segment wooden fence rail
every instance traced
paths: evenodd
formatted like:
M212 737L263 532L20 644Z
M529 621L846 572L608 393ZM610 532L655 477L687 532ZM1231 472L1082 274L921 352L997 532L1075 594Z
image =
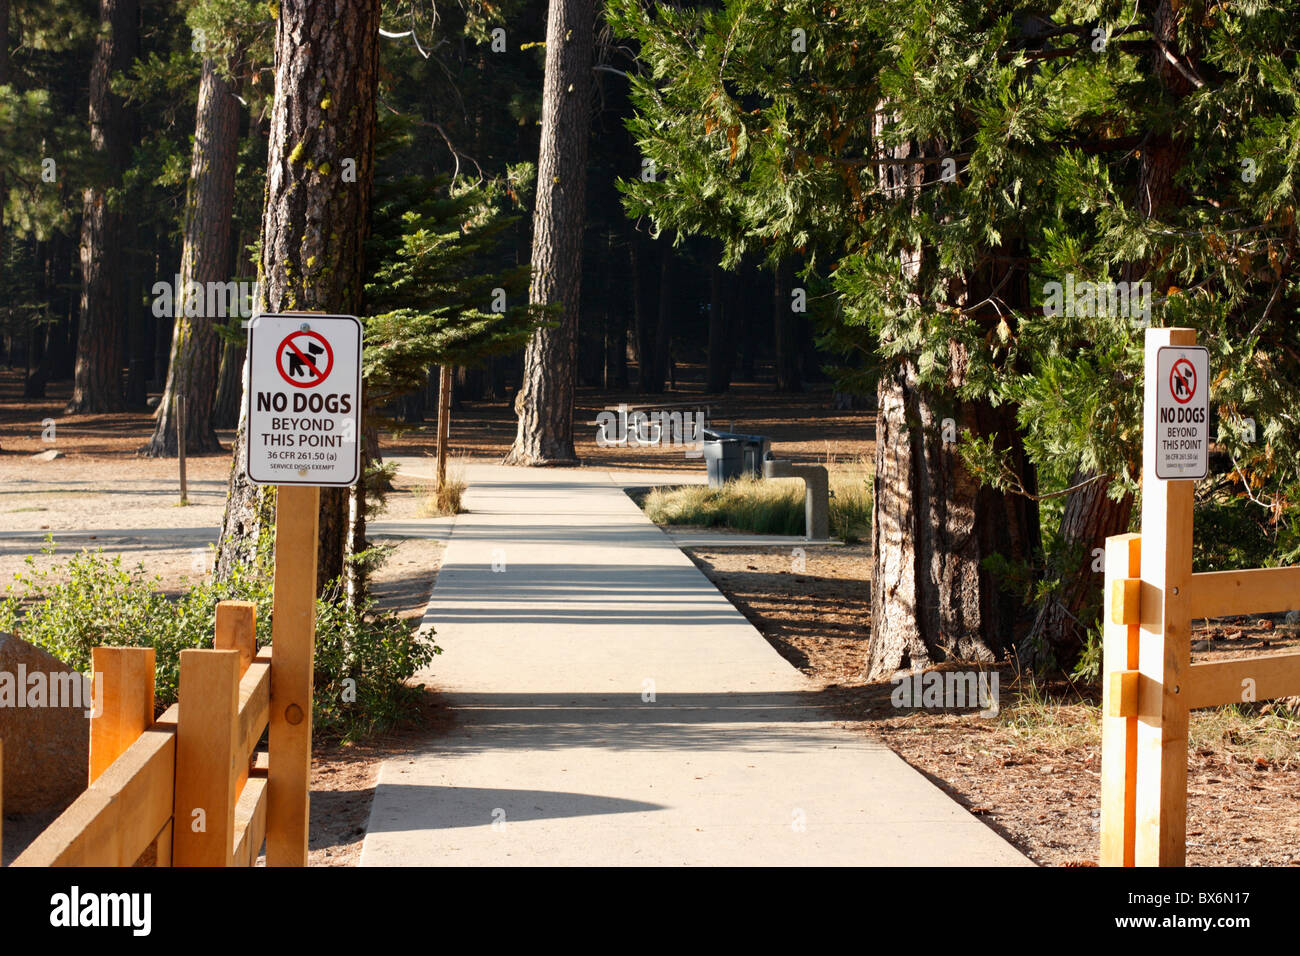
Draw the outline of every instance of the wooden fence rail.
M1185 862L1187 745L1189 710L1300 694L1300 653L1191 664L1191 620L1247 614L1275 613L1300 607L1300 567L1192 573L1193 480L1159 480L1154 470L1156 353L1161 346L1193 346L1196 334L1190 329L1147 329L1147 407L1144 445L1142 533L1116 536L1106 539L1104 596L1108 605L1103 632L1101 831L1100 863L1118 866L1181 866Z
M254 604L223 601L217 608L214 648L181 651L178 702L154 721L154 649L95 647L95 710L91 718L89 788L15 859L14 866L131 866L144 861L160 866L251 866L277 827L281 842L301 840L300 855L306 857L305 837L297 819L282 820L269 810L268 775L271 755L256 750L271 720L272 648L256 649ZM306 793L308 780L293 781Z

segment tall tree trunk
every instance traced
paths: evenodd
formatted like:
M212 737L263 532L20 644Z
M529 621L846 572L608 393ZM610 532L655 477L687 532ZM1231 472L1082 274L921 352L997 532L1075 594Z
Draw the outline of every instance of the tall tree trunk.
M620 288L617 278L621 272L615 252L615 235L612 229L606 235L603 293L604 363L602 386L608 390L626 389L628 384L627 353L627 329L626 312L623 306L623 297L615 291Z
M1071 485L1092 481L1068 496L1060 525L1061 550L1053 566L1048 568L1048 577L1058 579L1059 585L1040 606L1030 630L1017 651L1022 664L1040 671L1070 667L1078 657L1088 627L1102 598L1100 579L1103 569L1097 558L1104 550L1106 537L1127 531L1133 508L1133 496L1126 494L1118 500L1111 500L1107 494L1109 478L1098 479L1093 472L1075 472Z
M9 50L10 0L0 0L0 85L8 85L11 79L11 64ZM0 178L0 185L4 180Z
M1033 502L984 487L965 467L953 441L944 440L966 428L979 435L999 434L1006 456L1033 487L1029 466L1018 438L1013 410L976 403L950 404L918 384L914 365L904 360L882 375L878 388L873 519L872 627L866 671L869 679L883 679L899 669L924 667L947 659L992 661L1009 649L1021 611L1018 596L1003 590L982 562L995 553L1011 559L1029 556L1038 543L1037 514Z
M1103 572L1092 557L1104 545L1106 536L1126 532L1135 502L1128 493L1117 500L1106 494L1111 479L1086 471L1075 474L1072 485L1095 479L1068 496L1060 530L1062 555L1048 575L1059 579L1059 584L1043 602L1033 624L1017 652L1023 665L1040 670L1071 667L1080 655L1101 592ZM1153 218L1183 200L1174 179L1186 159L1186 146L1168 130L1152 131L1143 153L1134 205L1143 216ZM1170 99L1179 100L1191 93L1193 86L1157 46L1149 65ZM1160 0L1153 14L1152 34L1167 50L1178 50L1176 3ZM1147 268L1145 263L1129 263L1124 270L1124 281L1136 282Z
M627 351L627 329L625 313L613 303L612 298L607 304L604 318L605 330L605 345L603 387L608 390L625 390L628 386Z
M362 315L363 253L370 212L378 68L379 0L281 0L277 25L275 98L271 122L259 279L265 312L310 311ZM249 552L264 519L258 488L247 481L244 444L247 410L245 394L218 559L218 573ZM349 489L324 488L321 493L318 591L343 574L349 543ZM364 514L364 499L355 513Z
M147 259L138 252L147 245L146 240L152 237L153 230L131 221L123 221L123 233L134 235L122 257L124 322L126 329L126 344L127 366L124 387L125 406L129 408L140 409L147 407L148 389L150 379L161 377L161 368L154 372L153 342L155 329L150 312L141 307L144 299L142 259Z
M654 347L656 378L656 392L664 392L666 381L673 375L671 345L673 325L672 268L673 253L670 244L665 241L662 245L662 257L660 263L658 303L655 330Z
M211 422L214 429L232 428L238 426L243 385L242 373L245 348L223 337L217 388L211 415ZM235 248L233 273L237 279L244 280L257 272L257 265L249 251L255 238L251 224L243 224ZM251 316L230 319L229 327L234 331ZM258 303L253 303L255 312Z
M217 296L200 295L198 303L190 300L187 292L194 283L200 291L208 289L210 283L226 283L232 275L232 225L239 130L239 103L229 82L221 76L214 61L205 58L200 82L179 285L173 297L174 327L166 385L158 407L155 429L144 454L149 457L171 457L177 455L175 400L185 398L186 452L203 453L221 449L211 422L223 344L214 327L221 318L209 312L209 304L217 305Z
M1031 494L1036 488L1036 478L1021 443L1013 406L994 408L983 402L959 402L950 397L962 383L969 361L963 345L949 343L950 377L945 395L920 385L913 361L905 356L887 363L878 385L873 514L872 624L865 669L868 679L881 679L904 667L921 668L947 659L991 661L1010 649L1022 610L1019 596L1000 587L984 561L995 554L1009 560L1029 557L1040 544L1036 503L1028 498L1004 494L983 485L964 465L955 440L966 430L979 437L997 434L1003 454ZM878 174L882 190L917 192L924 174L920 164L883 165ZM901 251L898 262L902 278L915 284L922 273L923 249ZM905 143L889 151L892 158L910 159L916 145ZM874 121L880 132L888 120L882 112Z
M517 437L505 460L507 464L538 465L576 461L573 440L573 408L585 200L585 181L590 123L595 5L593 0L550 0L546 37L547 46L533 238L531 304L559 307L558 325L536 330L526 349L523 383L515 404L519 415Z
M75 350L74 339L76 326L74 301L71 289L75 280L74 261L74 244L72 238L64 233L56 233L51 237L52 255L51 265L52 275L50 284L51 308L55 321L51 328L50 342L51 376L53 380L67 380L73 377L75 362Z
M82 289L74 388L66 413L113 412L124 408L121 377L123 338L122 240L121 213L109 208L108 192L119 185L130 154L131 139L128 116L122 100L111 92L112 79L126 70L135 58L138 40L138 0L100 0L98 32L89 83L90 144L107 171L105 180L84 190L80 253L82 272Z
M7 85L10 80L9 37L10 7L10 0L0 0L0 85ZM3 208L7 201L7 187L3 169L0 167L0 279L5 271L6 237L3 213ZM44 383L40 383L39 396L32 395L32 383L29 375L24 384L24 397L43 397Z
M28 327L27 360L28 373L23 382L23 397L29 399L43 399L49 375L49 361L46 341L48 326L46 307L43 306L40 318ZM49 284L49 242L33 242L35 249L33 263L37 271L35 286L37 302L48 303L50 291ZM0 232L0 254L3 254L4 235ZM3 184L0 182L0 195L3 195Z
M733 343L728 328L729 313L724 304L726 280L726 273L717 262L721 254L720 244L715 243L713 250L715 260L710 270L710 296L708 334L708 349L705 391L710 394L720 394L728 391L730 383Z
M211 412L211 424L214 430L236 427L239 419L242 382L241 378L243 355L243 350L228 341L221 344L221 355L217 379L216 391Z
M782 261L774 270L773 323L774 364L777 390L781 392L802 392L798 369L797 330L795 324L798 319L792 308L792 277L790 265Z
M632 286L634 341L638 371L638 390L644 393L662 391L661 379L656 370L655 321L652 305L654 300L650 292L654 287L651 268L654 246L638 238L633 239L629 246L632 275Z
M50 345L52 324L50 320L52 299L54 294L53 245L50 241L36 243L36 263L38 271L36 286L37 301L43 303L41 319L32 326L29 347L29 365L31 371L24 382L24 399L45 399L46 385L51 376L52 368ZM0 231L0 248L3 248L3 233ZM3 196L3 183L0 183L0 196ZM0 41L3 41L4 30L0 30Z

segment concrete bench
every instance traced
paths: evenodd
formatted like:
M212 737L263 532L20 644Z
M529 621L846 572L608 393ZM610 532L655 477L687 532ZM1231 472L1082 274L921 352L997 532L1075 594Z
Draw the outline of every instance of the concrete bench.
M805 537L808 541L829 539L829 485L827 469L821 465L796 464L789 460L766 459L763 463L763 478L775 478L790 477L803 479L805 486Z

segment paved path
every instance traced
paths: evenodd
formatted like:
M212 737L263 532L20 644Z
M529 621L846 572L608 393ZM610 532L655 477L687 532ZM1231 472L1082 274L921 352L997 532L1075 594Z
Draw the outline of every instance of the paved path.
M364 865L434 865L1025 864L1025 858L885 747L836 728L804 677L785 661L622 491L617 476L591 471L504 468L469 466L468 513L457 517L427 613L445 653L435 660L430 676L449 696L459 722L449 733L382 765L360 864ZM625 483L648 484L640 474Z

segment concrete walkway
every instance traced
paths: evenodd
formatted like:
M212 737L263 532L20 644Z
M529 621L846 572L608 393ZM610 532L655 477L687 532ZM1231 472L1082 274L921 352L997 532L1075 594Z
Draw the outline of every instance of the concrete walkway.
M885 747L836 728L806 679L783 659L620 489L648 484L644 473L620 479L605 472L470 466L466 514L457 517L427 613L445 653L435 660L429 676L449 696L458 724L419 751L387 760L381 768L360 865L797 865L1024 864L1029 861Z

